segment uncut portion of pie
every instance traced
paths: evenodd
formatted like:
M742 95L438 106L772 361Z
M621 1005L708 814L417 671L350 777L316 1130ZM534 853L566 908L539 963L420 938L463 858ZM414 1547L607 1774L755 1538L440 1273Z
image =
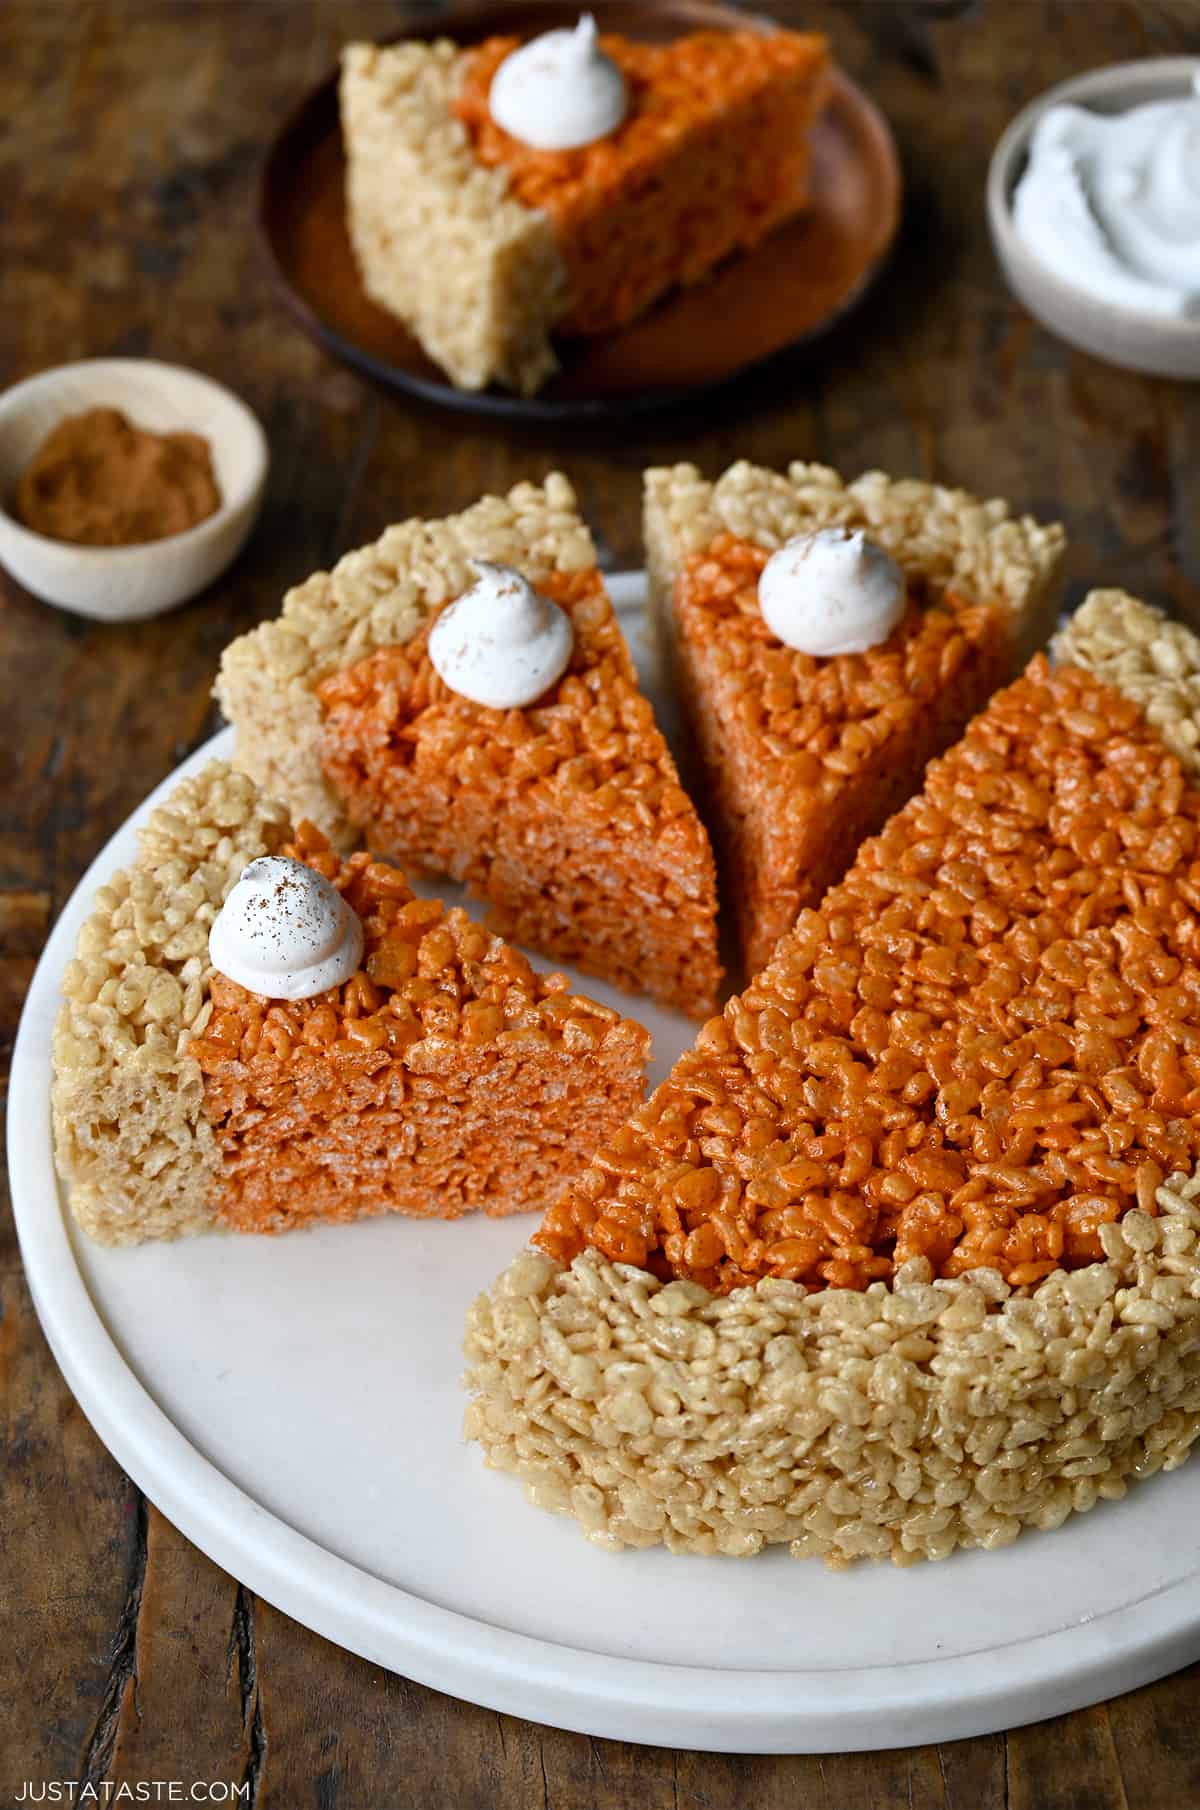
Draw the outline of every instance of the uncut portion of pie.
M697 282L726 255L757 244L774 226L803 210L809 199L809 130L828 92L828 46L820 36L749 28L733 32L701 31L655 45L606 34L591 45L591 63L602 63L624 89L624 107L597 138L565 148L547 148L542 130L558 96L531 92L530 138L516 136L494 117L493 83L520 40L495 36L467 51L448 41L346 47L339 96L347 165L347 222L365 287L374 300L404 321L457 386L475 390L495 381L530 394L557 368L550 333L599 334L624 326L673 286ZM581 79L568 58L563 79Z
M578 1171L599 1136L612 1134L642 1094L649 1039L642 1027L570 991L565 976L544 975L459 910L413 896L401 872L362 853L340 858L310 823L293 829L282 806L265 799L247 776L217 761L178 787L142 830L137 861L103 886L64 978L64 1002L53 1039L55 1155L78 1223L102 1243L126 1244L220 1228L263 1233L393 1211L421 1217L545 1210ZM255 870L297 870L306 884L327 892L362 932L344 979L305 997L276 997L282 978L257 991L218 969L208 948L211 928ZM262 890L249 901L260 913L281 910Z
M223 657L216 695L237 731L236 762L344 848L362 836L370 848L412 869L459 880L490 906L489 924L508 939L701 1018L714 1008L721 971L717 956L715 871L709 842L643 694L567 481L552 475L542 487L521 484L505 498L487 497L454 518L403 523L288 594L280 617L232 644ZM528 583L571 629L570 662L541 695L518 708L489 707L451 689L430 662L430 637L439 616L476 586L480 562Z
M1183 1462L1200 1428L1200 639L1133 598L1094 592L1057 642L1053 666L1040 654L927 772L924 786L779 945L773 958L594 1161L469 1322L470 1428L492 1462L525 1477L541 1503L573 1513L599 1542L742 1554L776 1541L839 1565L859 1557L943 1557L957 1545L994 1547L1123 1493L1130 1481Z
M723 873L723 896L734 913L747 975L763 967L779 939L847 868L859 844L918 788L927 761L945 748L1052 630L1064 537L1060 527L1012 517L1002 501L982 502L962 492L870 471L849 484L827 466L793 464L784 476L741 461L712 483L687 463L646 472L645 540L653 606L697 746L709 820ZM769 559L788 543L839 534L858 537L896 563L906 593L895 629L869 650L817 657L784 644L765 621L758 590Z

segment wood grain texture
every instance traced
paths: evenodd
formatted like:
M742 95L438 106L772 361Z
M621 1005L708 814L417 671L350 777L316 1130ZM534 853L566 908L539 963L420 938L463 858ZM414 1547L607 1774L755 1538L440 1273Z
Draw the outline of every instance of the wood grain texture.
M739 455L774 464L799 456L959 482L1069 523L1072 594L1094 581L1122 583L1200 623L1200 393L1107 369L1051 339L1009 298L988 249L981 198L988 151L1012 111L1053 81L1111 59L1200 49L1198 0L1013 0L909 6L901 0L785 0L779 16L830 30L840 58L894 120L910 185L908 215L892 271L862 312L820 348L748 383L734 396L635 427L519 432L399 405L330 363L280 314L258 261L251 230L256 160L278 121L351 35L386 35L407 9L377 0L209 0L205 3L5 0L0 30L0 382L79 356L142 352L194 364L239 389L266 423L274 459L264 519L239 567L205 598L158 623L107 629L48 610L9 585L0 592L0 1061L8 1056L22 996L47 929L86 863L140 798L215 725L208 689L224 641L275 609L283 588L406 513L438 513L521 478L567 467L610 562L636 564L642 465L687 455L711 473ZM0 1807L17 1798L23 1780L230 1779L276 1810L920 1810L1187 1810L1200 1803L1199 1669L1053 1724L941 1747L821 1758L737 1758L641 1749L556 1732L455 1702L339 1652L238 1588L149 1508L91 1435L40 1338L6 1209L0 1215Z

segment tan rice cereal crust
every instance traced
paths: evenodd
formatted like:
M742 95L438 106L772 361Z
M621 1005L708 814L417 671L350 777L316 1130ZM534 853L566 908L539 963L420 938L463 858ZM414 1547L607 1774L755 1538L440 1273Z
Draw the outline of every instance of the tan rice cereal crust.
M1053 642L1054 657L1061 663L1077 664L1117 687L1128 698L1135 702L1189 775L1200 776L1200 640L1191 630L1123 591L1110 589L1092 592Z
M1005 504L870 472L849 485L827 468L796 464L783 476L742 463L712 485L687 465L646 473L645 538L655 614L697 742L710 820L738 925L746 974L756 973L803 907L815 904L846 867L862 838L878 829L915 789L927 761L955 740L973 714L1050 632L1063 539L1061 529L1010 518ZM909 604L904 620L885 644L866 653L815 660L783 646L768 630L757 603L757 579L770 552L795 533L835 524L863 530L893 553L908 580Z
M315 689L325 676L350 666L376 650L406 644L432 610L464 590L474 579L468 560L473 556L516 567L535 584L553 572L578 572L595 564L593 540L577 512L574 491L562 474L550 474L541 485L520 483L504 497L486 496L459 515L431 521L413 519L388 528L375 543L345 555L330 573L318 572L286 595L281 615L234 641L224 652L214 694L237 734L234 761L270 792L284 799L296 821L310 819L343 850L353 845L354 832L321 767L321 712Z
M347 219L352 245L369 296L408 324L424 348L461 389L480 389L494 379L530 395L557 366L548 334L567 308L566 268L549 217L514 200L506 171L486 167L475 157L467 132L453 112L467 60L454 44L444 40L380 48L357 42L343 52L340 103L347 167Z
M673 1263L633 1268L588 1245L565 1267L540 1253L520 1256L468 1321L468 1430L493 1464L518 1472L535 1502L573 1514L599 1543L744 1554L776 1541L839 1566L859 1557L943 1557L958 1545L992 1547L1122 1493L1132 1479L1181 1463L1200 1430L1200 1178L1195 1158L1197 1030L1183 993L1200 977L1194 933L1200 889L1196 794L1147 723L1184 722L1179 679L1200 667L1197 638L1120 593L1093 593L1059 645L1072 656L1052 676L1041 658L964 738L955 806L968 838L991 835L996 852L939 869L922 918L933 939L894 937L891 959L916 954L924 976L915 997L884 1012L890 1051L879 1052L868 1008L854 1019L867 1078L910 1038L992 1004L999 1038L971 1045L990 1069L975 1137L969 1068L891 1077L922 1135L907 1149L964 1149L964 1183L950 1209L936 1174L879 1199L886 1215L918 1214L907 1242L897 1231L886 1270L873 1272L864 1245L851 1288L829 1264L817 1275L782 1264L757 1285L722 1294L687 1276L689 1237ZM796 1188L819 1189L818 1170L842 1170L848 1209L856 1147L828 1135L837 1042L814 1026L783 1040L792 981L810 969L801 926L761 978L777 1007L743 1026L737 1000L700 1038L702 1048L732 1031L761 1097L745 1165L711 1088L698 1098L707 1130L672 1186L684 1233L722 1221L700 1180L738 1175L754 1215L782 1210L762 1190L782 1126L799 1111L815 1134ZM646 1208L665 1198L652 1164L669 1159L672 1131L652 1102L638 1118L660 1156L603 1158L579 1192L586 1219L647 1181ZM1025 1211L1038 1239L1051 1236L1039 1195L1061 1159L1090 1162L1097 1165L1066 1199L1061 1260L1015 1261L991 1243ZM886 837L866 846L847 881L821 905L835 939L810 970L816 985L835 981L838 904L856 881L887 880ZM1021 810L1049 826L1061 897L1041 902L1017 825ZM1003 737L1014 769L1027 744L1061 748L1053 797L1025 776L1009 801ZM880 894L880 928L924 893L925 842L908 837L913 864ZM959 956L996 954L956 1009L943 993ZM953 1221L994 1258L959 1267L938 1232ZM972 936L958 946L936 928L957 897L972 918ZM996 1163L988 1141L1033 1135L1021 1170ZM1185 1161L1123 1163L1141 1131ZM1114 939L1107 980L1075 972ZM1063 689L1054 723L1033 694L1049 684ZM1078 1130L1090 1113L1113 1130L1100 1146ZM1093 778L1083 749L1104 750L1112 778ZM929 797L955 768L949 759L930 768ZM1149 651L1159 642L1178 652L1165 674ZM811 1076L795 1096L787 1050ZM1138 795L1130 807L1111 790L1119 773ZM1142 1053L1125 1069L1117 1045L1132 1037ZM1026 689L1032 708L1022 728L1012 706ZM744 1213L731 1194L728 1214L740 1234ZM1100 1060L1094 1081L1068 1068ZM1122 626L1139 657L1119 657Z
M893 479L879 471L869 471L848 483L831 467L795 461L783 474L739 460L715 481L705 480L693 464L654 468L645 473L644 536L654 604L665 612L680 566L688 554L701 552L722 532L773 551L794 535L829 525L862 530L894 556L911 580L919 581L934 599L948 588L967 601L1000 603L1012 614L1018 665L1047 641L1057 605L1057 579L1066 542L1062 526L1013 516L1003 499L979 500L966 492L913 479Z
M1200 1431L1200 1178L1173 1177L1158 1191L1158 1218L1135 1211L1102 1230L1107 1260L1069 1275L1058 1271L1029 1296L1010 1290L993 1271L932 1284L923 1259L908 1264L893 1286L807 1295L799 1285L778 1280L722 1298L684 1281L667 1283L589 1251L565 1270L539 1254L523 1253L469 1313L466 1434L482 1445L488 1464L517 1474L534 1505L575 1516L590 1539L611 1550L665 1544L670 1551L745 1556L784 1542L795 1557L819 1556L835 1567L865 1557L902 1563L947 1556L956 1546L1000 1548L1028 1527L1049 1529L1100 1501L1120 1498L1131 1481L1181 1464Z
M217 1145L204 1111L202 1071L187 1047L210 1018L208 929L246 863L281 846L289 830L283 807L261 796L249 777L215 761L199 774L182 782L142 829L137 860L102 886L63 980L64 999L54 1034L52 1104L57 1163L71 1190L71 1209L84 1230L103 1243L125 1244L207 1230L215 1223L214 1186L219 1168Z

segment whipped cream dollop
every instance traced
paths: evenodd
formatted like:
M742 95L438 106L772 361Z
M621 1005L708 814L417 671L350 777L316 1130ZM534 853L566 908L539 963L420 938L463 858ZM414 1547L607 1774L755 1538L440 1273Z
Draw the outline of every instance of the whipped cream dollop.
M860 532L830 526L792 538L770 557L759 578L758 597L763 618L773 633L789 647L814 657L864 652L886 640L904 614L906 599L905 575L888 553Z
M361 920L327 879L297 860L279 856L264 856L246 866L209 931L209 952L214 968L248 990L268 998L294 1000L312 997L348 980L361 964L364 942Z
M1028 164L1013 197L1014 225L1029 248L1060 280L1110 303L1173 318L1200 318L1200 79L1194 79L1192 93L1178 99L1151 102L1115 115L1098 114L1070 104L1051 107L1040 119L1031 138Z
M535 149L553 151L575 149L612 133L625 119L630 101L625 79L617 65L600 49L594 17L584 13L574 30L557 29L540 35L515 50L498 66L490 88L489 107L493 120L507 133Z
M437 618L429 634L428 649L432 665L450 689L479 704L500 709L519 708L534 702L566 672L575 642L571 620L557 604L541 595L522 574L512 568L482 560L470 561L478 580Z

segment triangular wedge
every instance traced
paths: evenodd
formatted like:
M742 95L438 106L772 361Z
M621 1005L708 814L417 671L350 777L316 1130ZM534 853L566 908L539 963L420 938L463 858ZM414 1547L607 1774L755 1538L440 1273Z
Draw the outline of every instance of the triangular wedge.
M971 717L1052 631L1064 538L1060 528L1010 517L1005 503L979 501L960 491L868 473L849 485L827 467L793 464L785 476L740 462L712 484L688 464L648 471L645 481L645 538L654 606L698 747L707 814L722 868L724 901L734 912L747 976L762 968L778 940L847 868L858 845L919 787L926 762L955 740ZM758 606L757 579L770 553L792 536L835 525L861 530L893 554L910 582L907 615L885 644L865 654L815 659L784 646L767 628Z

